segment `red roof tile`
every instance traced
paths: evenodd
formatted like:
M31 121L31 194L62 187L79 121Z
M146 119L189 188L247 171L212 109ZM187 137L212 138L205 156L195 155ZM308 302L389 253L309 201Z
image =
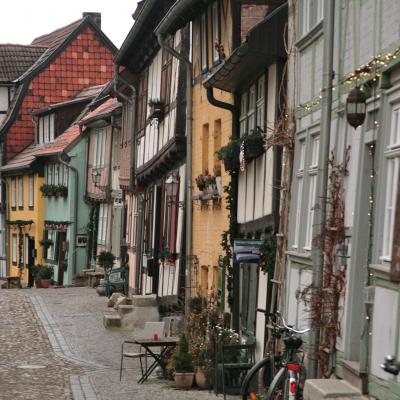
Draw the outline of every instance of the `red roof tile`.
M84 123L97 118L95 117L100 117L111 113L115 110L122 106L120 102L115 98L111 98L98 107L83 118L82 117L81 123L86 124Z

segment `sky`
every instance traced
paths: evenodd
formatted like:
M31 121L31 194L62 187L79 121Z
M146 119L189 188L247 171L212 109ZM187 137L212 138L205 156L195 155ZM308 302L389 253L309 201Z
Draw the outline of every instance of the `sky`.
M0 43L26 44L30 44L34 38L53 31L81 18L83 12L100 12L102 15L102 30L117 47L119 48L130 30L134 22L131 16L135 9L138 1L134 0L71 0L67 1L53 0L1 0L0 25Z

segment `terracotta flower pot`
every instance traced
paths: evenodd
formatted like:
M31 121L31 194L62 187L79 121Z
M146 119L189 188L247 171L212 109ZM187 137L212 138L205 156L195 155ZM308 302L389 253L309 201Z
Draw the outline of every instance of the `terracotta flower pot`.
M42 281L41 279L37 279L36 281L35 279L35 286L36 288L40 288L44 287L42 285Z
M192 387L194 379L194 375L196 375L192 372L175 372L174 379L176 387L180 389L188 389Z
M206 379L205 372L205 367L197 367L195 374L195 381L197 386L201 389L208 389L209 387L209 386Z
M41 279L41 284L42 286L40 287L45 288L49 288L51 284L51 279Z

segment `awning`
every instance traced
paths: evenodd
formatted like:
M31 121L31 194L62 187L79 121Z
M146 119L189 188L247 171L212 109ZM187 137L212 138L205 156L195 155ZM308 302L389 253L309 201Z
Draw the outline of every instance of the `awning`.
M284 45L285 41L285 26L288 16L288 9L287 2L273 11L261 22L254 27L248 34L245 42L234 51L204 83L205 88L215 87L230 92L237 92L254 79L263 69L280 60L284 60L287 56Z
M233 258L235 262L239 262L258 263L260 258L260 248L262 244L262 240L253 240L239 239L234 241Z

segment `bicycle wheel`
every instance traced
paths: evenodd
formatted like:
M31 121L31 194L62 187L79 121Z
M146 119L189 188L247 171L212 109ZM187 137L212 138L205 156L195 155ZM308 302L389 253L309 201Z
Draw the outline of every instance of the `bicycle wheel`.
M267 357L256 364L250 369L245 378L242 384L241 394L243 400L262 400L266 398L266 394L272 380L274 368L273 367L273 361L271 357Z
M270 386L266 395L262 400L288 400L289 391L287 375L287 371L286 368L281 368L275 376Z

